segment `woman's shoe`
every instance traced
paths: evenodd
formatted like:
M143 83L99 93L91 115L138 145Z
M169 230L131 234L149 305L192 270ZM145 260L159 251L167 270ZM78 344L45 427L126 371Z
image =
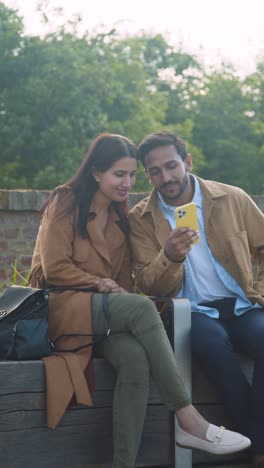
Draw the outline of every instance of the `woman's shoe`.
M223 426L220 427L210 424L207 430L206 435L206 440L201 439L191 435L191 434L184 432L179 426L176 432L176 444L180 446L185 448L196 449L219 455L231 453L241 451L247 448L251 445L251 440L244 436L239 433L227 430Z

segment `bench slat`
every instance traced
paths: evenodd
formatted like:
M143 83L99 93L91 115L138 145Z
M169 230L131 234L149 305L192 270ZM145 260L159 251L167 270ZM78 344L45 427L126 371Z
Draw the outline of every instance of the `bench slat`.
M42 428L35 428L32 430L16 431L1 434L1 440L0 457L2 461L4 460L3 468L27 468L31 467L46 468L56 468L61 467L68 468L86 468L91 464L100 463L98 464L108 463L112 456L112 444L111 431L104 430L104 425L100 426L101 432L100 436L92 434L91 425L83 426L60 427L55 431ZM142 442L143 442L138 458L138 466L151 466L168 465L167 435L157 430L157 432L144 433Z

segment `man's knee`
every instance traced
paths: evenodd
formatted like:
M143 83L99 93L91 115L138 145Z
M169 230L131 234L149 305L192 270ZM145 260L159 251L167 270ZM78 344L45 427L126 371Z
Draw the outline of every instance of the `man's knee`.
M233 348L230 338L227 332L224 327L220 324L218 320L210 317L201 314L192 317L191 342L192 352L196 353L200 355L208 355L209 353L212 355L216 355L220 353L230 352Z

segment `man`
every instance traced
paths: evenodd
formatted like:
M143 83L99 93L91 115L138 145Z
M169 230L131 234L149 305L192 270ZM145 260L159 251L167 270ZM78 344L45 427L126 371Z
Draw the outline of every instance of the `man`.
M239 188L212 181L207 181L191 174L192 158L182 140L175 134L168 132L158 132L146 137L139 146L139 157L154 188L150 196L134 207L129 215L136 284L144 294L189 298L192 306L192 350L198 357L208 377L222 394L226 406L237 429L251 438L254 455L254 467L264 467L264 243L264 216L248 195ZM177 228L174 214L175 208L192 201L196 204L199 223L199 232L186 228ZM248 384L235 357L234 350L246 353L254 360L254 374L252 386ZM256 276L253 280L251 257L255 262Z

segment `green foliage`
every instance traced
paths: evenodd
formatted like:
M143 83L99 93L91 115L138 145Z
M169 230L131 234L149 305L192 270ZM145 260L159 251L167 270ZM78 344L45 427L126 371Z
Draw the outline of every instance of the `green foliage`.
M257 125L252 118L255 114L255 103L249 99L245 86L232 70L225 69L220 72L214 73L207 77L206 93L197 99L197 108L194 114L193 143L201 149L205 158L205 162L200 172L205 177L240 186L252 194L261 193L263 189L264 158L261 161L261 139L256 139Z
M150 192L152 188L151 184L149 182L144 170L143 166L139 163L139 164L136 177L136 183L133 189L133 192Z
M232 68L225 66L220 70L206 73L196 57L170 45L161 34L151 35L143 34L125 38L119 36L115 30L80 33L81 19L76 18L55 28L44 37L29 37L24 34L23 20L17 13L0 2L0 161L1 165L0 188L29 188L48 189L62 183L71 177L80 164L92 139L101 132L112 132L126 135L138 144L146 134L162 129L171 129L184 138L193 157L194 171L205 177L240 186L251 193L263 193L264 147L263 137L264 123L264 60L260 60L255 73L243 79L239 78ZM135 191L146 191L150 188L143 169L139 168ZM48 12L43 9L42 14L46 27L52 30Z

